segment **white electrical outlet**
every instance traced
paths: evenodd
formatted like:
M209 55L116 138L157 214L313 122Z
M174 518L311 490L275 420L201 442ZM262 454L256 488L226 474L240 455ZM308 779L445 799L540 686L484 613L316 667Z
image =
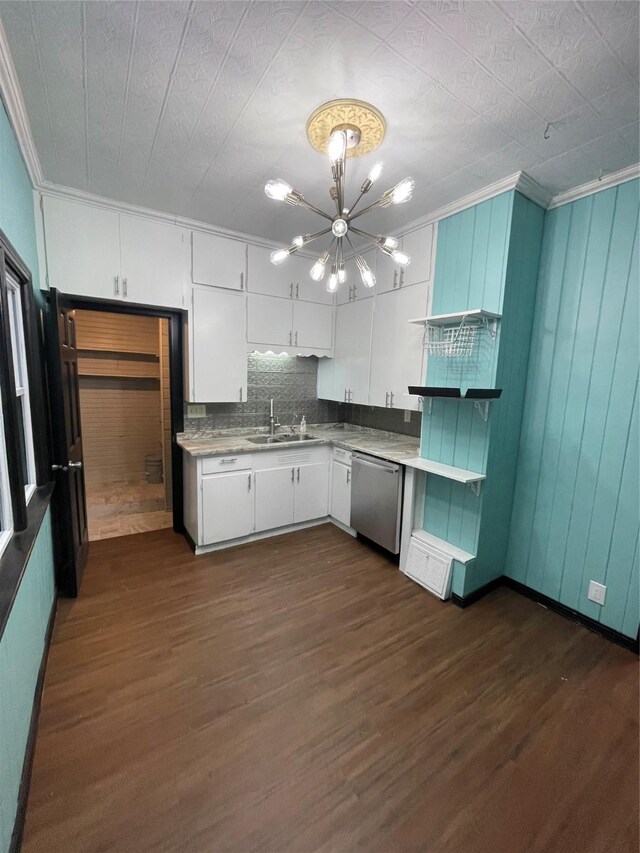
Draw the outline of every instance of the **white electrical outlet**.
M404 410L404 422L408 424L411 420L411 410Z
M606 590L606 586L592 580L589 584L588 595L588 599L600 605L605 605Z
M187 404L187 418L206 418L206 404Z

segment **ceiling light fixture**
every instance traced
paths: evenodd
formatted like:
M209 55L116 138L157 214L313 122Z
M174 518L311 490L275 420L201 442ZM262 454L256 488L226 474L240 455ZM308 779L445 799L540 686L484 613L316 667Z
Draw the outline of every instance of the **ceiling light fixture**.
M384 118L375 107L364 102L352 100L339 100L324 104L314 111L307 124L307 134L310 142L318 150L328 154L334 184L329 188L329 195L336 207L336 212L332 215L310 204L301 193L282 180L270 180L265 187L265 193L270 198L294 206L298 205L315 213L329 221L328 227L315 233L294 237L287 248L273 250L270 261L277 266L304 246L320 237L332 234L330 249L323 251L311 268L310 275L315 282L323 281L328 267L330 271L325 289L333 294L347 279L344 258L344 240L350 245L364 287L373 287L376 282L375 276L364 258L356 252L349 236L349 232L367 240L402 267L410 263L410 256L397 249L398 241L392 237L372 234L354 227L353 220L372 210L406 202L411 199L415 183L410 176L384 192L375 202L355 213L356 207L382 174L382 162L375 163L360 188L360 193L351 207L345 206L346 160L372 151L381 143L386 129Z

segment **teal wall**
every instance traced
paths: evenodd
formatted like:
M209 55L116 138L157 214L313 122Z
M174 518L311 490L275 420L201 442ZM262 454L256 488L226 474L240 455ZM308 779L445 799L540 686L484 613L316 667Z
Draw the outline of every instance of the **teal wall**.
M544 236L507 561L507 575L577 611L631 637L637 634L639 617L638 562L639 503L638 498L638 313L639 280L638 257L638 181L632 181L550 211L545 218ZM586 599L590 578L608 586L604 608Z
M10 843L16 811L18 791L22 770L37 677L44 646L45 633L55 594L50 515L46 514L0 643L0 853L6 853ZM36 288L39 282L32 192L30 182L4 109L0 106L0 226L30 268Z

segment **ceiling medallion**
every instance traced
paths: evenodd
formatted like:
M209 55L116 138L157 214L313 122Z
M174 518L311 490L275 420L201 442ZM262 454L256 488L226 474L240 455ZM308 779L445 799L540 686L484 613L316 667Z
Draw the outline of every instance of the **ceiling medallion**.
M307 135L312 145L329 156L333 182L329 189L329 195L336 208L335 214L330 214L309 203L300 193L283 180L269 180L265 187L265 193L271 199L310 210L329 222L328 226L318 232L294 237L288 247L271 252L271 263L278 265L307 244L325 235L332 234L329 249L322 252L310 271L310 277L317 282L324 280L327 264L331 261L326 289L333 294L347 279L344 258L344 244L346 240L352 252L364 287L373 287L377 279L363 257L355 251L349 232L367 240L402 267L410 263L410 257L397 249L399 241L392 237L371 234L354 226L354 220L373 209L406 202L412 197L414 182L412 178L406 178L382 194L375 202L355 212L356 207L382 173L382 163L375 163L360 188L360 192L353 204L347 207L345 196L345 178L346 160L350 153L355 157L374 150L383 138L386 127L382 114L368 103L352 100L339 100L323 105L314 111L307 124Z
M308 139L312 146L325 155L332 132L339 129L347 132L347 158L363 156L373 151L381 144L386 132L386 122L381 112L374 106L366 102L354 99L337 99L321 105L313 112L307 122L306 130Z

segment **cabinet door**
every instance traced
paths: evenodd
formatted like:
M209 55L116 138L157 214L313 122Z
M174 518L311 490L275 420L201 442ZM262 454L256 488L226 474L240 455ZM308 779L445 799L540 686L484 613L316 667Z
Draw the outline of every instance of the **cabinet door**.
M404 287L431 280L432 268L432 249L434 230L434 225L427 225L404 236L402 240L402 251L411 256L411 263L400 272L400 286Z
M351 498L351 467L343 464L333 459L332 464L332 472L329 515L347 526L350 526Z
M269 344L280 347L292 345L292 300L278 298L256 294L248 294L247 340L252 343L265 345Z
M295 470L295 487L294 520L297 523L328 516L329 462L298 465Z
M314 263L314 259L293 255L282 267L286 267L287 281L291 283L291 293L293 299L328 305L333 305L335 300L334 295L326 291L326 279L322 282L315 282L310 277L310 270ZM326 274L328 278L329 269Z
M395 290L400 287L401 269L398 264L382 252L378 251L376 263L376 286L375 290L377 295Z
M245 294L210 288L194 287L192 296L191 327L191 376L192 402L240 402L246 399L247 377L246 328Z
M202 477L202 524L201 545L211 544L248 535L253 532L254 522L252 473L248 471L232 472Z
M333 340L333 323L334 315L332 306L295 301L293 307L293 323L294 345L318 349L331 349Z
M282 265L276 266L270 262L270 250L261 246L248 245L248 273L247 288L249 292L284 298L292 298L293 288L290 275L287 269L289 262L294 258L288 258Z
M295 468L288 467L255 471L255 532L277 528L292 523L294 515L294 490Z
M245 286L247 257L247 247L245 243L215 235L203 232L193 231L192 236L192 280L194 284L200 284L238 290L244 290Z
M136 303L183 308L183 290L186 277L187 263L184 240L185 232L176 225L120 214L120 229L122 292L124 298Z
M44 196L43 202L48 284L65 293L109 299L121 298L119 227L118 213L72 201Z
M362 282L360 275L355 263L355 258L346 262L345 267L348 277L346 283L339 286L337 294L337 304L344 304L351 301L356 301L365 298L372 298L379 289L378 283L372 288L365 287ZM377 267L380 259L384 257L377 249L373 248L361 253L377 279Z
M426 311L428 285L424 283L377 296L375 301L371 354L370 404L376 406L412 409L418 409L418 398L409 396L407 389L408 384L421 384L423 358L422 335L423 327L407 323L410 318L423 316Z
M351 392L350 401L359 404L369 404L369 382L373 309L375 300L367 299L360 302L353 302L340 306L336 310L336 327L334 353L334 399L345 401L345 389Z

